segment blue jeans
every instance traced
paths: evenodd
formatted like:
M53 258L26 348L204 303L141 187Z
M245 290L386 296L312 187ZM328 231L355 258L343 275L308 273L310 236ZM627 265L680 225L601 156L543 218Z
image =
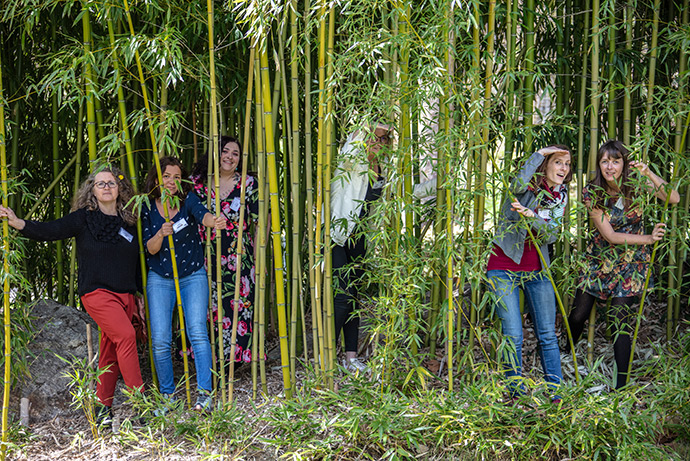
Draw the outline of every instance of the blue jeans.
M556 301L553 287L549 279L541 272L523 271L513 272L502 270L492 270L487 272L490 287L496 298L496 313L501 320L503 334L515 349L504 352L502 359L503 369L510 382L508 387L513 395L523 393L523 387L520 381L522 366L523 319L520 312L519 289L524 290L526 307L529 311L534 325L534 331L538 341L538 348L545 379L550 389L555 390L562 380L560 356L555 330Z
M162 277L149 269L147 285L153 356L161 393L169 394L174 392L175 388L172 359L172 326L173 310L176 305L176 297L174 279ZM206 270L202 268L192 274L181 278L179 282L187 338L189 338L192 347L197 375L197 389L207 391L212 391L212 366L211 349L207 327L207 317L209 294Z

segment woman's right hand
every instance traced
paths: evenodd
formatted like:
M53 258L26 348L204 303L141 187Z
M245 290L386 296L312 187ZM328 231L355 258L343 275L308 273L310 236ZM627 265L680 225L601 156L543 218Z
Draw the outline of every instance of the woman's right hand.
M531 209L522 205L519 201L515 200L517 201L512 202L511 205L511 209L524 216L528 218L532 218L536 217L536 216L535 212Z
M568 151L560 147L554 146L549 146L539 149L537 152L541 154L545 157L547 157L552 154L559 153L569 153Z
M173 223L169 221L170 222L165 222L161 227L161 228L158 232L159 235L164 238L168 236L173 234Z
M0 206L0 218L8 218L8 224L12 227L18 230L22 230L25 226L25 222L23 219L19 219L11 208L7 207Z
M665 226L666 228L666 223L657 223L654 228L650 236L651 238L651 243L662 240L664 236L666 231Z

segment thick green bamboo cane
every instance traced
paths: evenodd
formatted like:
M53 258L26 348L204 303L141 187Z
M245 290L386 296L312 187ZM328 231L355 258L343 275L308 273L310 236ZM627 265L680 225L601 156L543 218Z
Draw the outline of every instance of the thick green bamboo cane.
M626 377L626 385L630 380L630 376L632 369L632 364L635 352L639 330L642 318L643 311L652 271L660 241L655 241L653 247L648 267L645 276L645 281L640 299L640 303L636 318L636 324L631 346L631 350ZM688 131L690 127L690 113L688 113L684 126L683 132L680 144L684 147L686 140ZM675 161L673 168L673 173L669 184L672 185L677 181L680 169L681 162ZM661 214L662 216L666 216L671 195L667 188L667 194ZM687 94L686 101L687 103Z
M524 22L523 26L525 45L524 72L524 103L523 107L524 133L524 152L532 152L533 133L532 131L533 123L534 99L534 75L535 55L534 32L534 0L526 0L523 9Z
M326 78L327 87L324 99L326 103L325 114L325 124L323 171L324 228L324 261L325 265L324 276L324 303L328 321L325 328L329 333L329 339L332 349L331 363L334 367L336 360L335 328L333 298L332 254L330 250L332 245L331 234L331 199L332 159L334 136L333 97L333 87L330 83L333 75L333 57L335 26L335 10L333 6L329 6L328 13L327 55ZM333 390L333 373L328 375L329 388Z
M10 294L10 243L8 219L2 219L3 289L4 348L4 375L2 421L2 448L0 453L3 461L6 457L10 395L11 375L11 317ZM6 148L5 112L5 100L2 79L2 64L0 60L0 176L2 195L1 200L4 207L8 207L8 182Z
M476 178L474 200L474 219L472 236L474 243L473 247L475 260L478 260L482 245L481 241L484 227L484 195L482 190L486 175L485 151L479 149L481 142L481 134L470 136L468 151L474 153L468 157L469 170L473 171ZM481 73L480 34L480 17L478 1L474 0L473 5L474 26L473 28L472 41L471 92L471 105L473 112L470 125L479 127L481 122L481 113L476 108L480 102L481 94L481 84L480 77ZM475 338L475 327L478 323L478 310L480 294L480 287L476 284L472 284L470 311L470 333L468 351L473 351ZM473 359L468 353L468 358ZM452 290L452 286L447 287Z
M514 131L515 121L514 117L515 99L515 74L516 35L517 25L517 11L519 7L518 0L508 0L506 4L507 5L506 20L507 35L506 68L505 72L507 84L506 85L506 95L505 136L505 154L504 163L509 164L513 156L514 144Z
M652 131L652 108L654 100L655 77L658 52L658 36L660 8L660 0L655 0L653 10L652 34L649 55L649 69L647 87L647 93L643 131L644 139L651 140L645 143L645 147L642 153L642 161L647 163L649 146L654 138Z
M608 18L608 29L607 33L608 41L608 58L607 62L608 72L608 80L607 84L608 88L607 127L607 135L609 139L617 139L616 132L616 75L614 62L616 42L616 22L615 11L612 4L607 10Z
M327 299L330 291L327 287L326 274L328 270L325 263L326 254L331 250L323 244L322 231L325 220L324 203L324 189L325 125L325 88L326 44L326 14L325 1L322 0L319 9L318 41L319 45L318 54L318 80L319 84L317 114L317 141L316 194L316 216L315 249L316 253L322 253L324 260L323 273L316 271L317 293L322 295L321 299L317 299L317 313L318 325L320 329L319 337L323 344L320 348L325 354L319 357L321 369L328 383L332 382L331 371L334 367L335 354L334 341L329 324L333 323L332 308L329 312L328 306L333 306Z
M240 204L240 208L237 235L236 258L235 265L236 269L231 340L231 347L230 356L232 359L229 370L228 385L228 403L232 405L234 392L234 360L236 348L241 280L242 258L244 254L243 237L243 232L245 220L246 198L246 186L247 170L249 161L248 148L249 143L245 142L243 150L241 181ZM253 45L250 49L247 92L245 109L244 132L243 139L248 140L251 132L250 129L253 83L255 47Z
M256 398L257 388L256 368L258 361L263 394L268 394L266 374L265 345L265 317L266 307L265 303L266 297L266 263L268 207L266 199L267 191L266 164L264 142L263 109L261 88L260 65L257 55L255 57L254 73L255 85L255 128L257 151L257 167L258 199L259 207L257 252L255 272L256 276L255 307L256 327L254 331L259 333L251 337L256 339L256 346L254 350L259 352L252 355L253 387L253 394Z
M590 110L590 134L589 167L590 172L595 170L596 159L599 143L599 105L600 99L599 62L600 36L599 17L599 13L600 0L592 0L592 16L591 41L592 45L591 64Z
M453 349L454 333L455 305L453 293L453 250L454 246L453 229L453 191L451 187L445 186L445 238L446 254L444 263L446 268L445 281L447 313L446 352L448 376L448 390L452 393L454 386L454 359ZM447 25L448 46L446 54L447 72L445 95L446 100L443 107L444 111L444 118L445 132L448 137L454 129L454 106L449 102L454 94L455 64L455 48L456 38L455 33L454 10L455 2L450 1L447 11L446 21ZM450 153L453 146L450 142L447 149L441 148L438 152L443 156L439 160L443 169L443 176L446 180L451 177ZM437 179L437 188L444 184Z
M91 53L91 34L90 15L87 0L83 7L82 24L84 53L87 57L84 64L84 70L86 101L87 123L87 136L90 168L92 172L97 158L97 143L96 126L95 103L94 72L91 64L92 60Z
M81 159L83 144L83 133L84 103L79 104L77 128L76 133L76 152L73 159L76 164L73 187L74 192L78 190L80 183ZM77 307L75 294L76 264L76 246L72 245L70 256L70 263L69 292L68 299L70 306ZM89 350L89 363L92 363L92 352L91 335L89 334L87 339ZM66 166L64 170L66 171Z
M58 176L60 168L59 163L60 159L59 140L58 103L57 94L51 95L51 118L52 138L53 176ZM64 276L63 245L62 240L55 241L56 263L57 297L59 303L65 304ZM58 189L53 195L53 219L57 219L62 216L62 198ZM51 22L51 37L54 51L57 43L56 30L56 21L54 17Z
M667 338L667 342L671 340L679 318L680 300L680 289L682 285L683 268L683 264L678 264L678 261L684 261L684 250L676 247L675 239L670 241L669 258L669 266L676 269L669 271L668 283L669 295L667 299L667 326L666 330ZM686 94L687 82L687 68L688 60L685 52L682 48L679 52L679 86L678 90L681 95ZM682 135L682 115L678 115L675 122L676 126L675 139L675 151L680 159L686 146L681 145ZM690 9L690 0L684 0L684 4L680 6L681 10L681 28L688 28ZM675 229L678 221L678 214L677 207L673 207L671 229ZM679 285L677 290L676 288L677 283Z
M183 364L185 380L185 386L187 403L191 405L191 396L189 374L189 366L186 352L187 348L186 343L186 334L183 307L182 309L179 279L179 272L177 266L173 236L169 235L168 242L170 251L177 304L180 327L180 333L183 353ZM138 74L138 79L141 87L152 151L152 155L157 174L159 184L163 184L161 167L159 158L156 138L154 130L154 119L150 107L149 99L140 56L138 49L135 53L135 58ZM128 2L128 0L123 0L128 25L131 37L135 37L134 29ZM163 206L165 222L169 222L170 218L167 201L162 197L161 201ZM162 194L165 194L165 190L161 190Z
M265 46L260 50L260 57L264 118L264 128L266 132L266 147L268 175L270 190L271 227L273 258L275 279L276 304L278 315L278 330L280 341L281 364L285 396L291 398L291 389L288 357L289 356L285 299L284 273L280 230L280 212L278 196L278 180L273 131L273 127L269 80L268 55Z
M586 91L588 75L587 66L583 64L581 71L578 118L577 167L577 197L581 197L582 190L585 182L585 178L589 170L585 169L584 158L585 125L586 103ZM583 248L584 225L585 217L582 210L579 206L576 211L577 229L576 247L579 255ZM590 14L588 0L585 0L584 10L585 8L584 29L585 31L589 30ZM587 63L587 42L588 33L583 34L582 59L583 63Z
M209 104L210 112L210 134L209 155L213 160L213 171L216 217L220 217L222 213L220 206L219 151L219 142L216 81L215 66L214 16L213 1L207 0L207 16L209 60L210 100ZM222 250L221 238L216 232L216 256L215 260L216 280L216 296L218 307L217 325L218 337L218 357L221 364L225 363L222 338L223 324L222 315L220 315L222 303L222 268L221 264ZM220 385L217 390L223 403L229 402L229 394L225 393L226 378L225 373L225 365L218 367L220 378ZM234 373L234 354L229 357L230 373ZM238 326L234 322L233 331ZM235 313L238 305L234 305ZM238 266L237 273L241 271Z
M111 14L108 14L107 24L110 43L113 58L112 62L116 75L116 81L119 115L121 124L122 138L124 143L130 180L137 194L138 188L136 173L136 167L134 158L130 132L127 120L127 115L126 102L121 80L122 78L119 63L119 58L115 42L114 29ZM141 220L137 220L137 236L139 244L140 263L143 288L143 296L146 313L146 317L150 319L146 286L147 284L147 269L141 224ZM147 337L149 353L149 359L150 367L154 383L158 385L157 374L153 359L151 328L150 321L146 323L148 333Z
M300 197L300 186L299 182L301 158L300 153L299 108L299 90L298 49L297 36L298 38L297 0L290 0L290 25L291 29L290 52L291 109L292 139L290 160L292 208L292 297L291 305L294 319L298 307L301 314L302 323L304 323L304 311L302 291L300 289L302 259L300 248L300 238L301 221L303 216ZM292 379L293 388L296 384L296 340L297 334L294 320L293 323L292 333L291 362ZM303 348L305 364L308 360L306 341L306 332L303 327L302 336L304 343Z
M625 62L625 75L623 107L623 143L630 146L632 125L631 120L631 112L632 100L631 96L632 86L632 68L630 62ZM632 50L633 32L633 16L636 6L636 0L628 0L624 9L625 19L624 24L626 37L625 44L626 54L630 54Z
M409 238L413 235L414 217L412 203L413 191L412 187L413 181L411 142L411 117L409 100L410 88L409 76L410 46L410 40L404 40L401 47L399 65L400 73L400 87L403 95L400 102L400 126L401 140L399 147L401 153L400 168L402 175L402 202L405 232ZM409 303L410 307L407 314L410 326L409 330L411 359L414 361L418 360L417 319L414 303ZM404 5L399 0L397 7L401 16L399 31L401 37L405 37L408 33L408 24L410 20L410 4L406 1Z

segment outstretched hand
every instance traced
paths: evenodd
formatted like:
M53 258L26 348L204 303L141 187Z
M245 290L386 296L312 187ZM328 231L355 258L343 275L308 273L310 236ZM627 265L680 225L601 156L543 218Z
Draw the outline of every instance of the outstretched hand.
M227 229L227 220L223 215L214 218L214 228L217 230L223 230Z
M666 231L665 226L666 228L666 223L657 223L654 228L651 234L651 237L652 243L658 241L662 240L664 236Z
M641 174L645 176L649 175L650 170L647 164L643 162L639 161L630 161L629 164L630 167L636 170Z
M11 208L2 206L0 206L0 218L8 218L8 224L12 227L16 229L21 230L24 228L25 222L23 219L19 219Z
M529 208L524 206L518 201L515 201L511 203L511 209L528 218L534 218L536 215L534 211Z

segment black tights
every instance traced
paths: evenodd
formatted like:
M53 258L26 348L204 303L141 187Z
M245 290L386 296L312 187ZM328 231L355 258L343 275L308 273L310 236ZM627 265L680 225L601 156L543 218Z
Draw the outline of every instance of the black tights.
M614 356L617 368L616 389L622 388L627 383L627 373L630 361L631 349L631 338L634 325L635 304L639 304L639 297L612 297L610 316L613 320L612 331L614 338ZM573 338L573 343L577 342L583 332L585 323L588 319L597 297L578 289L576 295L573 308L568 318L569 324Z

